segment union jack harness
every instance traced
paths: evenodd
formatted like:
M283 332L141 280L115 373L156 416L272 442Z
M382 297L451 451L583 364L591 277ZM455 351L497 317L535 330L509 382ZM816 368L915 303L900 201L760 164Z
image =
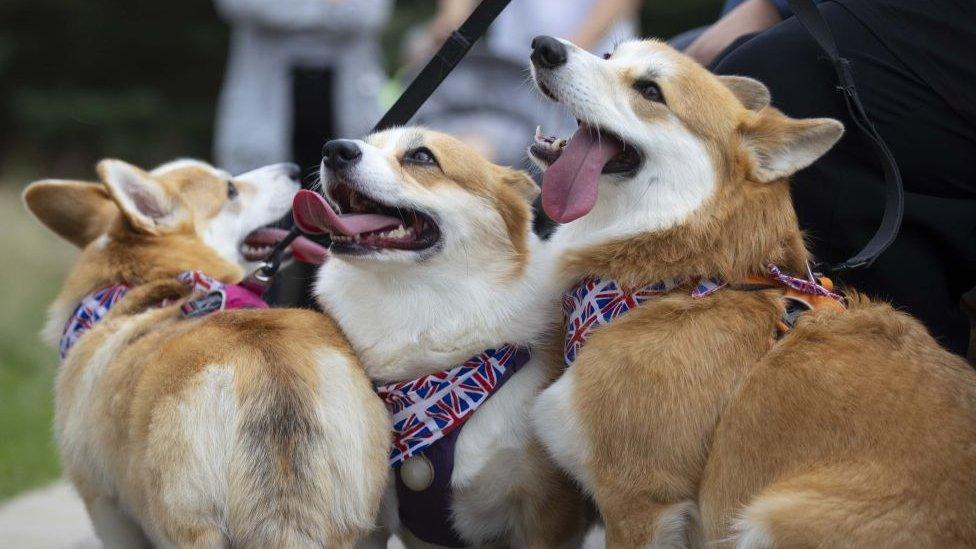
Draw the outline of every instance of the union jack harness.
M562 303L565 322L564 361L567 368L575 361L577 355L595 328L608 324L617 318L650 299L660 297L670 292L677 287L687 283L687 279L675 278L634 288L622 288L615 280L605 280L595 277L587 277L572 289L564 294ZM726 284L712 277L698 282L689 294L695 298L705 297L724 287Z
M622 288L615 280L605 280L595 277L587 277L563 296L563 310L565 322L564 361L567 368L575 361L578 353L594 329L607 324L648 300L660 297L689 282L687 278L676 278L634 288ZM829 279L805 280L787 275L774 265L770 264L766 267L767 272L762 281L785 287L786 309L783 322L779 328L780 334L788 332L798 314L810 310L824 306L837 310L843 310L844 297L831 291ZM725 287L726 283L717 278L701 278L689 294L694 298L706 297Z
M394 441L389 463L395 467L408 458L418 454L463 425L482 404L529 359L530 354L527 348L507 343L495 349L489 349L472 357L456 367L412 380L378 386L376 390L393 416Z
M194 318L224 309L257 308L267 308L267 304L257 295L240 285L226 284L207 276L199 271L188 271L178 275L177 279L190 288L195 298L187 301L181 307L182 315L187 318ZM62 363L69 351L85 333L102 320L109 310L125 296L131 288L129 284L120 283L99 289L84 297L69 318L62 333L59 348ZM165 301L158 306L165 306L172 303Z

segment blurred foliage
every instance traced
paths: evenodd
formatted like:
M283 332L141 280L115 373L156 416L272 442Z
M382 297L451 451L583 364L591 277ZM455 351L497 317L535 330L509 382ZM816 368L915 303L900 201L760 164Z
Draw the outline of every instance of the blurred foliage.
M0 500L30 487L45 483L57 477L59 470L52 430L53 410L53 380L57 367L57 350L40 340L39 333L46 317L46 307L58 292L73 255L73 248L44 228L26 212L15 189L0 185L0 219L4 219L5 235L0 241L0 254L18 267L0 270L0 286L7 288L0 314L0 442Z
M91 162L102 156L118 156L147 166L178 156L209 157L215 102L221 81L229 34L227 26L217 17L212 2L196 0L89 0L5 0L0 3L0 129L0 163L18 172L31 171L22 167L44 165L44 176L69 176L90 171ZM646 2L641 15L645 35L666 37L715 18L720 0L658 0ZM434 12L434 0L398 0L394 17L382 40L390 69L394 70L401 38L409 28L423 21Z

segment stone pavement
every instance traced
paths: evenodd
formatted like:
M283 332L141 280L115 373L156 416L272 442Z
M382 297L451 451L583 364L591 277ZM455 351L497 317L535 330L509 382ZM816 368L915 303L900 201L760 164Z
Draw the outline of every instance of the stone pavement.
M46 487L23 494L0 504L0 548L21 549L98 549L100 544L95 536L82 502L68 482L60 481ZM585 544L585 549L597 549L602 547L600 532L592 532ZM402 549L402 544L394 539L389 542L389 549Z

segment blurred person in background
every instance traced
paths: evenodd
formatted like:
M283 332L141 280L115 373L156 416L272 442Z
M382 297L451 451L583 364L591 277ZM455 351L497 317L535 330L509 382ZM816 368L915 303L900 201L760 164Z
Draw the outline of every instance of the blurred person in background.
M843 273L839 278L864 292L887 299L920 318L946 347L963 355L970 343L970 325L960 305L961 296L976 285L976 132L976 2L966 0L818 0L819 7L838 43L841 56L850 59L858 92L870 118L896 158L905 186L905 215L898 239L871 267ZM835 71L815 42L791 12L786 0L737 0L728 3L723 18L686 42L686 52L718 73L753 77L770 87L773 104L794 118L830 117L842 120L849 131L834 149L808 169L796 175L792 186L795 206L817 259L833 265L853 255L874 234L884 208L884 174L868 139L854 126L841 93L837 92Z
M237 173L274 162L293 161L306 170L317 168L321 158L321 147L329 138L340 136L359 137L365 135L381 115L378 97L385 79L378 37L390 15L392 0L216 0L217 11L232 27L230 53L218 109L215 140L215 159L222 168Z
M235 174L276 162L293 161L302 168L306 185L316 182L322 147L332 137L363 137L381 117L379 95L385 81L379 37L391 13L391 0L215 0L218 11L232 27L230 53L223 87L219 101L215 133L215 157L217 165ZM307 285L314 275L315 267L297 263L279 273L268 297L277 304L311 305Z

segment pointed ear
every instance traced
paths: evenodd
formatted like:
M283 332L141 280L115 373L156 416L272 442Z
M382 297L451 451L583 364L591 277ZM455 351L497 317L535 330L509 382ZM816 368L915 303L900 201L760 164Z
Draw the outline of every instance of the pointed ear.
M740 101L746 108L752 111L758 111L770 105L771 100L770 92L767 87L759 81L746 77L730 75L723 75L717 77Z
M514 189L528 202L532 203L540 193L539 186L526 173L522 171L505 168L505 172L502 178L505 184Z
M26 188L23 194L23 200L28 210L43 224L59 236L82 249L100 236L106 233L120 211L101 184L76 181L56 180L44 180L33 183Z
M150 234L158 234L167 228L174 226L178 220L176 205L159 182L146 172L128 163L118 160L109 159L99 162L97 170L111 197L135 230Z
M827 152L840 138L844 131L843 125L836 120L827 118L807 119L792 119L772 108L768 108L745 122L741 130L742 138L750 160L750 171L753 179L760 182L770 182L793 174L811 164Z

